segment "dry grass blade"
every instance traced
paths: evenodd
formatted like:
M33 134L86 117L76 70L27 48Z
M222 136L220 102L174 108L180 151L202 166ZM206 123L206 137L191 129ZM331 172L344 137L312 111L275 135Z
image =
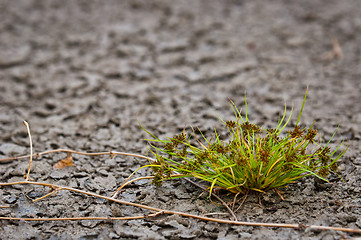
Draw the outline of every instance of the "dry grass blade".
M30 157L28 170L26 176L25 174L25 179L28 181L29 180L31 168L33 155L33 149L32 140L31 136L30 129L28 122L24 120L24 122L23 122L27 129L28 134L29 138L30 148Z

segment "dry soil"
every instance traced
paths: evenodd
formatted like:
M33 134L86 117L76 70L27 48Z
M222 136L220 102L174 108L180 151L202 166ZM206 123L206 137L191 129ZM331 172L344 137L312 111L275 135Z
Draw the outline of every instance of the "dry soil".
M350 147L340 161L339 175L345 180L332 176L330 183L323 183L310 176L283 190L284 202L273 192L261 195L262 207L258 201L258 195L251 194L237 214L238 220L245 221L309 224L361 228L361 189L360 185L361 165L361 59L361 0L245 1L230 0L220 1L203 0L153 1L84 1L0 0L0 157L29 154L28 136L22 120L30 122L35 151L64 148L90 152L113 150L147 154L147 142L142 139L150 136L140 129L137 119L147 129L163 138L170 137L189 126L198 127L206 134L221 126L218 116L224 119L234 119L228 99L233 99L239 108L244 107L243 100L246 91L249 104L249 117L253 122L266 126L274 127L283 111L284 102L298 110L302 102L306 87L310 89L301 124L311 125L314 121L322 141L328 141L339 124L339 129L331 144L333 148L345 140ZM175 216L160 216L153 219L125 221L30 222L18 221L0 221L1 239L337 239L357 236L334 231L318 231L223 225ZM30 217L127 216L150 213L150 212L64 191L36 203L30 201L45 194L49 189L30 186L13 186L0 189L0 205L11 206L0 210L0 216ZM53 154L34 159L31 177L34 180L65 185L109 196L136 168L148 163L144 160L128 157L89 157L74 155L75 166L55 171L52 166L67 155ZM158 188L145 179L131 185L118 197L123 200L202 215L209 213L226 213L212 216L229 219L224 207L211 203L199 189L181 180L170 181ZM0 182L22 181L28 162L28 158L0 164ZM137 176L147 176L150 172L143 168Z

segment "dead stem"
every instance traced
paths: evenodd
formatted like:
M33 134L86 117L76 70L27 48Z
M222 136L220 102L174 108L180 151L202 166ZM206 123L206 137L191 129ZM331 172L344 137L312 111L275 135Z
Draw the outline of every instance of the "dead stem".
M131 156L134 157L141 158L154 162L157 160L142 155L130 153L113 151L103 152L97 152L93 153L81 152L73 150L65 149L56 149L54 150L50 150L34 154L36 158L42 155L43 155L60 152L76 154L80 155L93 156L109 155L112 157L115 155ZM32 155L25 155L23 156L7 158L0 159L0 163L7 163L11 161L30 157Z
M19 185L29 184L32 185L39 185L49 187L53 189L57 189L58 191L65 190L66 190L79 193L86 195L104 199L110 201L116 202L118 203L132 206L146 209L157 212L162 211L162 209L160 209L143 205L129 202L122 201L117 199L114 199L110 197L100 195L95 193L87 192L82 190L69 187L61 186L56 185L47 183L40 182L24 181L18 181L20 182L4 183L0 183L0 187L4 186ZM48 196L50 196L49 193Z
M276 188L274 189L280 198L284 201L285 201L284 197L282 196L282 192L281 192Z
M361 229L356 229L336 227L319 226L313 225L308 226L297 224L266 223L252 222L244 222L227 220L207 217L180 212L161 209L144 205L120 200L81 190L69 187L59 186L47 183L26 181L20 181L22 182L4 183L0 183L0 186L23 185L27 184L34 185L40 185L50 187L54 189L62 190L66 190L79 193L86 195L104 199L110 201L115 202L121 204L132 206L145 209L156 212L157 215L161 214L176 215L207 221L229 224L247 226L279 227L280 228L291 228L295 229L306 228L321 230L331 230L356 233L361 233ZM11 220L40 221L46 221L46 218L20 218L0 217L0 220ZM64 220L89 220L91 219L78 218L80 219L62 218L49 218L48 217L49 221ZM92 220L112 220L112 218L93 219ZM145 215L150 217L152 215Z
M134 179L130 181L127 181L127 180L111 195L112 198L117 198L122 188L123 188L127 185L133 182L140 180L147 179L151 179L155 177L151 176L147 176L145 177L141 177Z
M101 195L69 187L60 186L52 184L40 182L34 182L27 180L23 181L8 183L0 183L0 187L4 186L19 185L38 185L48 187L52 189L56 189L56 191L66 190L79 193L86 195L91 196L126 205L149 210L155 212L152 214L143 216L127 217L89 217L67 218L22 218L0 217L0 220L12 220L35 221L64 221L68 220L72 221L81 220L121 220L138 219L160 215L160 214L177 215L207 221L228 224L258 227L256 226L270 227L287 228L300 229L307 228L321 230L330 230L354 233L358 233L361 234L361 230L357 229L311 225L307 226L302 224L292 224L270 223L248 222L244 222L228 220L206 217L180 212L165 210L140 204L124 201ZM111 151L107 152L89 153L80 152L72 150L58 149L56 150L52 150L36 154L36 156L58 152L64 152L76 154L92 156L103 155L111 155L111 157L115 155L121 155L132 156L146 159L151 161L155 161L154 159L147 157L141 155L121 152L115 152ZM31 154L26 156L12 158L0 159L0 162L2 162L24 158L28 157L32 158L32 150ZM51 195L54 191L53 191L37 200L43 199ZM186 179L197 186L201 186L188 179ZM226 203L223 204L229 209ZM219 200L222 202L221 198L216 198Z
M70 153L74 154L90 156L94 156L109 155L112 157L115 155L119 155L136 157L146 159L152 162L156 162L156 160L152 158L137 154L122 152L113 151L105 152L99 152L93 153L81 152L73 150L67 149L54 149L56 150L51 150L38 153L36 153L36 157L43 155L60 152ZM214 194L211 194L218 200L223 204L230 213L235 221L237 221L237 217L234 213L229 207L218 195ZM2 162L6 163L14 160L21 159L29 157L29 155L25 155L25 156L16 157L0 159L0 163ZM121 189L126 185L130 183L130 182L127 182L128 178L122 186L121 186L112 194L112 198L117 198ZM198 187L204 190L206 190L205 188L187 178L184 178L185 180ZM142 179L148 179L148 177L144 178ZM137 180L132 180L131 182L136 181Z
M49 196L58 192L58 189L54 190L47 194L32 201L35 202L41 200Z
M209 213L202 215L205 216L218 215L226 215L229 213L219 212L212 212L214 213Z
M238 196L241 192L237 192L239 193L236 193L234 198L233 200L232 207L232 211L234 209L236 201Z
M233 212L236 212L242 207L248 196L248 193L246 193L246 196L245 194L240 204L236 210Z
M157 216L163 213L159 212L157 212L152 214L139 216L119 217L79 217L59 218L24 218L4 217L0 217L0 220L9 220L28 221L71 221L90 220L103 220L107 221L112 220L133 220L138 219L149 218Z
M117 198L122 188L131 183L138 180L147 179L151 179L155 177L151 176L148 176L146 177L141 177L134 179L130 181L128 181L129 177L127 178L123 184L111 195L113 199L114 198ZM214 194L212 195L214 196L221 202L223 206L225 206L230 213L234 219L236 222L237 220L237 218L233 211L228 207L228 206L218 195ZM202 189L206 191L207 189L200 185L187 178L184 178L184 179L197 187Z
M31 137L30 128L28 122L27 122L24 120L23 122L27 129L28 134L29 138L30 150L30 156L29 165L27 173L25 177L26 181L29 181L30 172L32 163L33 151L32 139Z
M236 221L238 220L235 214L232 210L217 194L214 193L211 195L218 199L222 204L230 213L232 216L235 222ZM185 180L189 182L195 186L204 190L204 191L208 190L206 188L202 186L187 178L184 178Z

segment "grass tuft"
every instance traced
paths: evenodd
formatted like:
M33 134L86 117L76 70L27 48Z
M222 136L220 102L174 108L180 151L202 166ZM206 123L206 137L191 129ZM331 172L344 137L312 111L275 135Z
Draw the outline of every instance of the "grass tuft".
M215 188L222 189L235 193L245 194L251 191L265 192L271 189L275 189L294 182L301 178L313 175L325 181L330 172L337 170L337 160L346 152L347 148L337 155L336 151L340 149L340 145L333 152L328 145L335 133L324 147L316 142L317 130L313 128L314 123L308 128L302 128L299 124L307 95L308 88L295 126L292 130L284 131L291 118L292 114L286 119L286 105L282 117L275 128L266 129L250 122L247 115L247 104L244 119L233 102L232 104L236 120L222 121L228 133L228 140L221 140L216 130L211 138L207 139L200 131L189 134L183 132L163 141L147 131L155 139L146 139L157 144L152 144L152 152L157 160L149 165L153 171L153 183L160 184L165 180L186 177L193 177L210 183L210 193Z

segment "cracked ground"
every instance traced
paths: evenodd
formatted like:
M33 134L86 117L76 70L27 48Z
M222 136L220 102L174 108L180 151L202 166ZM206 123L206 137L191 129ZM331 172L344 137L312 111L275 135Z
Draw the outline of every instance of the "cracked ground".
M258 124L269 127L275 126L284 108L284 102L298 110L308 85L309 92L301 123L310 126L314 121L322 141L328 141L339 124L338 130L330 145L333 149L343 141L350 147L339 163L339 178L333 177L331 183L323 183L312 177L305 178L283 190L284 201L271 191L263 196L261 206L257 195L251 195L236 214L239 221L286 223L361 228L361 189L360 185L361 163L361 54L361 2L357 0L335 1L292 1L278 0L266 2L260 0L248 1L227 0L223 1L188 0L170 1L58 1L26 0L12 1L0 0L0 158L29 154L29 140L23 120L29 121L35 152L61 148L92 152L116 150L147 155L147 135L140 127L138 121L147 129L161 138L170 137L191 126L200 128L206 134L221 126L219 119L234 119L230 98L240 107L244 107L244 94L247 93L249 119ZM225 225L174 216L159 216L153 219L122 221L71 221L48 222L0 221L1 239L336 239L354 237L350 233ZM53 169L54 164L65 157L64 152L40 157L33 161L31 176L33 180L73 187L108 196L117 189L129 175L148 161L130 157L89 156L73 155L75 165L62 169ZM0 205L11 206L0 210L0 216L29 217L130 216L150 213L144 210L64 191L35 203L30 201L49 193L46 188L34 186L15 186L0 188ZM119 199L166 209L230 219L224 207L212 203L201 190L182 180L168 181L158 188L145 179L130 185L119 195ZM0 182L13 182L22 180L28 165L28 158L0 164ZM149 169L142 169L137 176L150 175Z

